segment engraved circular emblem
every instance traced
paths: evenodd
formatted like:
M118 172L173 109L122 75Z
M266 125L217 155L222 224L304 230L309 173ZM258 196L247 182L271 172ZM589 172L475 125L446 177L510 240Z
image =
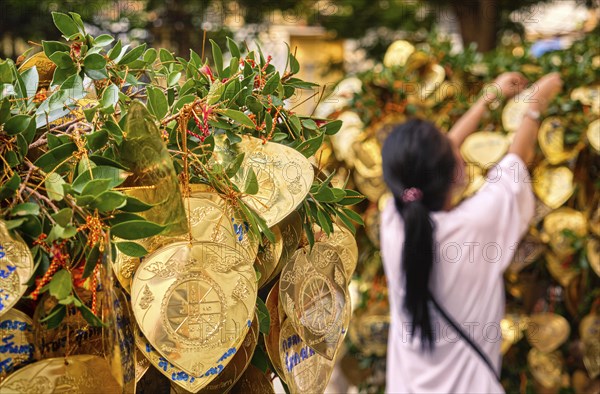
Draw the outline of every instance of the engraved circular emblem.
M300 292L301 296L301 314L300 318L301 324L305 326L314 333L320 335L326 334L334 324L337 314L336 298L332 284L330 280L322 274L317 273L303 281Z
M203 344L218 332L224 321L223 317L225 306L225 297L218 284L206 276L198 274L193 274L187 279L173 283L167 292L163 302L161 315L165 317L167 330L185 343L191 345Z

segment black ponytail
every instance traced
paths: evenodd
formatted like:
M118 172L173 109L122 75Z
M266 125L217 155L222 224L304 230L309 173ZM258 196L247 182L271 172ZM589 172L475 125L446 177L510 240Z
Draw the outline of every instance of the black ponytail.
M404 273L405 283L405 298L403 306L412 319L412 335L418 329L423 348L433 349L433 334L428 306L429 294L429 283L434 261L434 225L430 217L430 212L443 209L447 200L453 177L455 159L450 141L431 123L416 118L401 125L395 126L385 142L382 150L384 178L388 187L394 196L396 208L403 219L405 230L401 267ZM406 191L412 188L417 192L410 198L406 198Z

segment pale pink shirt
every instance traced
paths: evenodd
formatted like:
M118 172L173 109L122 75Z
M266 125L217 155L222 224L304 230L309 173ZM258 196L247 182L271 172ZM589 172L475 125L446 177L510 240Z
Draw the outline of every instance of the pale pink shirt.
M522 160L516 154L508 154L489 171L486 184L475 194L450 211L433 212L431 216L435 224L436 259L431 278L430 288L437 300L463 329L483 350L499 372L501 367L500 345L501 341L500 321L504 314L504 294L503 273L511 261L518 242L525 232L534 213L534 200L528 171ZM434 322L436 341L433 353L422 352L418 331L411 343L409 336L410 319L403 309L404 290L401 263L404 227L392 199L382 213L381 224L381 249L389 290L391 318L387 355L387 393L500 393L505 391L474 350L430 307L430 312Z

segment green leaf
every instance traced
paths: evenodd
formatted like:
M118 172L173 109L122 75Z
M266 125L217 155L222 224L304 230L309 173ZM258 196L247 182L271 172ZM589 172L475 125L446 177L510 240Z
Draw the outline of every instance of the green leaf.
M231 144L235 144L241 142L242 140L242 138L237 134L230 130L226 130L226 135Z
M8 59L9 60L0 61L0 84L12 84L14 80L14 78L12 70L12 60Z
M167 226L162 226L152 222L146 221L129 221L117 224L111 227L111 234L117 237L127 240L131 240L140 239L160 234Z
M332 230L332 225L331 218L322 211L318 209L317 214L317 220L320 226L325 232L327 235L331 234Z
M300 68L299 62L298 61L295 56L290 53L289 57L290 71L292 74L296 74L299 72Z
M354 190L349 189L345 189L345 192L346 196L338 202L338 204L348 206L354 205L364 200L365 197L360 193Z
M239 48L235 42L229 37L227 37L227 45L232 57L235 57L239 59L241 56L241 54Z
M89 195L96 196L100 194L109 190L110 188L110 184L112 183L111 179L93 179L86 183L81 192L81 195Z
M112 211L116 209L120 208L126 204L126 196L122 193L114 191L107 191L98 195L89 205L93 208L98 209L99 212L105 212Z
M99 261L101 256L99 248L99 245L94 245L89 252L86 257L86 262L83 274L83 278L87 278L91 275Z
M78 14L73 12L69 12L69 14L77 26L80 31L80 32L85 33L84 26L81 16Z
M122 49L122 44L121 40L118 40L116 44L113 47L108 53L109 58L114 61L116 59L120 56Z
M308 158L314 155L321 146L322 146L324 138L324 134L317 135L318 136L305 141L299 145L296 149L306 157Z
M134 62L136 60L143 54L146 48L146 44L145 43L141 45L136 47L124 55L118 62L119 65L127 65Z
M40 319L40 322L46 323L46 329L52 329L58 327L66 315L66 306L61 304L57 304L48 315Z
M172 87L176 85L180 79L182 74L181 72L175 72L169 74L167 80L167 85L168 87Z
M336 134L340 129L342 125L342 121L340 120L335 120L330 122L329 122L323 126L323 130L325 134L330 135Z
M212 84L206 97L208 105L212 105L217 103L223 94L225 90L225 84L224 84L217 80Z
M34 164L38 167L40 167L44 172L48 173L52 171L60 164L64 162L67 162L69 158L72 158L72 154L77 151L77 147L75 143L71 142L66 144L61 145L47 152L36 160Z
M64 36L68 37L73 35L79 32L79 28L72 18L65 14L57 12L52 12L52 17L55 25L61 32Z
M278 72L275 72L267 81L264 86L262 93L266 95L268 94L272 94L277 88L279 84L280 80L280 76Z
M106 46L110 44L114 41L114 38L110 35L106 34L102 34L94 38L94 45L102 47Z
M245 157L245 153L241 153L236 156L236 158L230 163L229 163L226 169L226 174L229 178L233 178L237 173L242 164Z
M74 70L75 65L72 59L69 55L69 54L65 52L58 51L53 53L53 54L49 56L49 59L56 64L58 68L65 70Z
M223 59L222 52L220 48L216 42L214 40L210 39L210 41L212 48L213 59L215 64L217 76L221 76L223 72Z
M156 60L158 56L158 52L154 48L150 48L144 53L143 58L144 62L148 64L152 64Z
M130 212L142 212L148 210L153 207L153 205L145 203L135 197L127 196L127 200L125 206L121 207L121 211Z
M147 105L149 111L159 120L166 116L168 112L168 103L166 97L161 89L153 86L148 86L147 89L148 100Z
M21 179L17 173L15 172L9 180L0 186L0 200L4 200L9 198L13 196L16 192L20 185Z
M86 184L92 179L111 179L110 187L111 189L121 184L127 178L128 174L124 171L118 168L106 166L98 166L91 169L91 175L89 171L84 171L78 176L72 184L73 190L78 193L81 193Z
M243 112L231 109L226 109L222 111L222 114L226 116L231 119L237 123L242 125L245 127L253 129L256 127L253 121L245 114Z
M35 66L27 70L21 74L21 77L25 86L26 93L26 97L33 98L37 91L39 80L39 76L37 66Z
M166 63L174 61L174 58L172 54L167 50L163 48L162 47L159 51L159 58L161 62L162 63Z
M4 220L3 222L8 230L11 230L16 228L22 225L27 219L28 218L21 218L17 219L9 220Z
M84 318L90 325L95 327L99 327L103 326L103 324L100 318L93 313L91 309L87 307L84 303L80 303L82 304L78 308Z
M24 132L28 128L30 123L33 119L33 117L26 115L16 115L9 119L4 125L4 131L9 135L13 135Z
M263 374L266 373L269 367L268 357L265 353L260 346L257 346L251 360L251 364L255 367L259 369Z
M133 242L117 242L116 245L120 252L128 256L139 258L144 256L148 254L148 251L141 245L137 243Z
M114 105L118 102L119 96L119 89L116 85L110 84L104 91L100 100L100 109L105 110L112 109L113 111L107 113L112 113L114 110Z
M244 190L245 193L253 195L257 193L259 188L257 177L255 171L250 167L247 171L246 176Z
M105 68L107 63L105 58L102 55L93 53L92 54L88 54L84 59L83 64L84 68L94 70L100 70Z
M67 227L71 221L73 212L72 209L68 208L63 208L58 212L51 215L51 216L56 222L56 223L62 227Z
M17 205L11 209L11 214L15 216L19 216L32 215L37 216L40 212L40 208L38 204L33 203L29 202L25 202Z
M61 42L55 41L42 41L42 45L44 52L48 58L54 53L58 51L62 52L66 52L68 54L70 51L70 47L67 45Z
M62 269L55 273L51 280L49 284L49 290L50 294L59 300L67 297L71 293L72 289L72 280L71 273L64 269Z
M61 201L64 197L64 192L62 184L67 184L60 175L56 173L53 173L46 177L45 184L46 191L48 196L51 200L57 201Z
M355 222L361 225L365 225L364 224L362 217L356 212L351 209L347 208L343 208L342 211L351 219Z
M268 309L263 301L260 297L257 297L256 308L257 306L257 313L259 325L259 330L263 335L268 335L270 330L270 315Z

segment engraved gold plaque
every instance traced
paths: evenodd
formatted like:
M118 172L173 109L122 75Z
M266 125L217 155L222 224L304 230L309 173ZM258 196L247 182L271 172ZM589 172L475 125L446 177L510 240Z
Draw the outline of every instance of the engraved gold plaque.
M0 386L0 392L4 394L57 393L87 393L110 394L119 393L123 390L112 375L108 363L101 357L89 355L77 355L67 357L44 359L18 370L5 379Z
M523 336L523 331L527 328L528 320L527 316L521 315L511 314L507 314L500 322L500 326L502 335L501 354L506 354L510 347L520 341Z
M271 229L275 237L275 242L273 243L264 237L254 264L255 268L260 274L258 282L258 287L261 288L266 284L267 284L273 273L276 269L283 251L283 240L280 228L277 225L271 228Z
M131 301L135 317L142 332L149 342L167 359L176 366L192 376L200 376L220 366L225 367L232 359L227 354L238 349L250 327L253 316L257 294L256 277L252 263L235 249L226 245L209 242L192 241L174 243L159 249L147 257L140 265L133 280L131 292Z
M578 146L568 151L565 150L564 143L564 137L565 131L564 120L558 117L549 117L543 120L538 133L538 141L541 149L548 162L552 165L556 165L569 160L577 156L581 146Z
M549 167L545 165L540 165L534 170L533 177L533 190L538 197L544 204L553 209L559 208L570 198L574 191L573 178L573 173L568 167Z
M307 195L314 178L314 172L311 164L300 152L281 144L270 142L264 143L259 139L243 135L243 141L230 147L225 146L226 140L224 136L215 138L215 156L217 161L223 164L232 162L239 153L245 153L244 160L240 169L232 181L243 190L250 168L255 172L259 187L256 195L244 195L243 200L247 204L264 218L268 226L272 227L295 210Z
M549 353L554 351L568 339L570 332L570 327L568 321L562 316L552 313L539 313L530 316L526 332L528 342L535 348L541 352L545 353Z
M0 355L0 382L16 368L33 361L34 351L33 330L33 323L31 318L19 310L13 308L0 317L0 337L2 340Z
M600 113L600 84L595 86L587 86L579 87L575 89L571 92L571 100L579 100L583 105L590 106L591 111L597 114Z
M544 256L546 261L546 266L548 270L554 279L562 286L566 288L573 279L578 275L579 271L575 268L568 264L565 264L563 259L560 258L551 252L547 252Z
M135 358L135 379L136 383L140 381L149 368L150 366L150 362L148 358L144 355L140 349L136 345ZM136 343L137 345L137 340Z
M410 55L415 51L415 47L407 41L403 40L397 40L392 43L388 48L384 56L383 63L386 67L391 68L389 67L403 66L405 65Z
M598 153L600 153L600 119L597 119L589 124L586 132L586 136L589 143L595 150Z
M276 267L266 283L271 282L274 278L280 274L282 269L296 251L303 234L303 217L296 211L293 212L276 225L281 231L283 245L282 252Z
M374 355L380 357L386 356L390 321L390 312L387 304L381 303L377 303L366 309L362 309L356 312L351 322L351 326L349 332L349 336L352 343L360 349L363 354Z
M47 89L52 81L54 72L56 68L56 64L47 57L43 51L36 53L22 63L19 68L19 73L22 73L29 69L33 68L35 66L37 70L39 79L39 83L38 88L43 88Z
M338 225L334 223L333 226L333 231L329 236L316 225L314 226L315 238L316 242L322 242L327 243L335 247L341 259L344 268L344 272L347 279L350 279L355 271L358 259L358 246L355 238L349 229L342 225Z
M562 257L567 256L575 252L572 244L574 240L565 234L566 230L573 233L577 237L584 237L587 233L587 220L584 213L565 207L552 212L545 217L543 224L543 235L548 237L548 241L550 248L554 251L557 256Z
M529 104L533 102L531 98L535 92L531 88L524 91L507 101L502 113L502 124L505 130L509 132L516 132L529 108Z
M32 275L34 266L33 258L27 245L17 234L10 234L3 221L0 220L0 317L10 310L27 290L26 283Z
M495 132L479 131L481 132L474 133L467 137L461 146L460 151L463 157L467 162L475 164L483 169L488 169L500 161L508 149L509 142L505 135Z
M250 364L242 376L229 393L234 394L275 394L273 384L270 378L264 373L256 367Z
M559 352L545 353L533 347L529 352L527 357L528 367L536 381L540 383L544 387L549 389L561 386L560 385L563 366L563 360Z
M282 316L279 313L279 281L277 281L269 292L265 303L270 315L270 328L268 334L264 336L265 346L268 356L277 374L281 379L285 379L285 376L281 362L279 351L279 345Z
M585 340L589 338L600 337L600 315L595 313L591 313L583 317L579 325L579 334L581 339Z
M598 336L586 338L583 342L584 349L583 354L583 361L589 376L593 379L600 375L600 337Z
M307 345L328 359L333 359L339 341L344 335L348 326L344 327L344 314L346 302L347 282L341 258L335 246L320 242L316 242L310 252L308 247L298 250L287 265L283 269L280 280L280 301L290 321Z
M596 274L596 275L600 276L600 241L596 238L592 238L590 237L587 242L586 247L587 256L589 264L592 269Z
M285 380L292 394L314 392L324 392L333 371L334 362L320 355L311 348L303 341L294 328L289 318L283 322L281 329L279 345L279 351L281 363L283 367Z

